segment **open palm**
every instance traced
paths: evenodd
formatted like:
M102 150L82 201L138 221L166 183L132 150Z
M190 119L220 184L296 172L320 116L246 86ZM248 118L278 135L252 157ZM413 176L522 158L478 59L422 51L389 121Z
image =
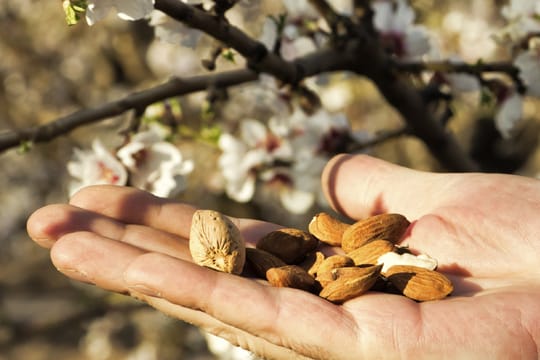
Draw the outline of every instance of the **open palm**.
M28 221L28 233L40 245L51 248L51 257L56 267L69 277L94 284L108 290L130 294L171 315L194 324L267 358L295 358L344 359L408 357L415 358L537 358L540 354L540 216L540 181L515 176L475 174L436 174L420 172L400 167L366 156L338 156L329 163L323 175L323 188L335 209L354 219L381 212L398 212L413 222L403 240L412 249L429 255L439 260L439 269L452 279L456 289L450 298L439 301L417 303L402 296L370 292L338 306L311 294L295 289L275 288L254 280L210 270L191 263L187 244L193 207L158 198L132 188L105 186L90 187L76 194L69 204L50 205L35 212ZM255 220L235 219L248 241L252 242L279 226Z

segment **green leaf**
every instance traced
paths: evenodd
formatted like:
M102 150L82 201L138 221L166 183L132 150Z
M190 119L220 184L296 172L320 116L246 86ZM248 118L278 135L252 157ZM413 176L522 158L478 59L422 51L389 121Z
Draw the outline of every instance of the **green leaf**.
M200 138L205 141L213 144L217 144L220 137L222 133L222 131L220 127L216 125L209 125L211 126L206 126L201 128L200 133Z
M77 24L81 17L81 15L85 13L87 6L86 0L63 0L63 8L64 10L66 23L70 26Z
M212 103L210 101L206 100L202 103L201 108L201 113L202 119L206 121L211 119L213 118L215 114L215 110Z
M170 98L172 99L168 99L167 101L170 111L175 118L181 118L182 116L182 108L181 104L179 100L175 98Z
M492 106L495 102L496 98L492 91L484 87L482 87L480 94L480 101L479 101L481 106Z
M21 141L17 149L17 153L21 155L28 153L32 148L33 144L33 142L28 140L25 140Z
M221 54L223 58L230 62L235 63L235 53L230 49L225 49Z

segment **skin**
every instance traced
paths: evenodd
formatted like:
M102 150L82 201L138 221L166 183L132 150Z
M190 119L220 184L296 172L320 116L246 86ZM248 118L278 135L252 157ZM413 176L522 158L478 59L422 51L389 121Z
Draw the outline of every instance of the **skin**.
M540 210L540 181L512 175L470 173L466 174L436 174L407 169L364 155L342 155L331 159L322 176L323 188L332 207L355 220L385 211L401 213L413 222L402 242L415 251L428 254L439 261L439 269L453 281L456 290L445 300L419 303L398 295L370 292L338 306L303 291L285 288L275 288L251 279L213 271L191 263L187 244L193 207L153 196L132 188L107 186L88 187L75 195L68 204L49 205L36 211L28 220L28 233L37 244L50 249L52 262L65 276L113 291L129 294L172 316L194 324L264 357L274 359L309 358L332 359L387 358L443 358L536 359L540 356ZM253 242L279 225L247 219L234 219L248 241Z

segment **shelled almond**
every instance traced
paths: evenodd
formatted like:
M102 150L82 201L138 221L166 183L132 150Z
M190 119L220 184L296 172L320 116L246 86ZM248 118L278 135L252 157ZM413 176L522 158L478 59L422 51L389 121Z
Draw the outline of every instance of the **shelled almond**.
M325 213L316 214L308 225L309 231L291 228L285 228L270 232L259 239L255 248L246 248L240 232L228 218L215 212L198 211L194 216L191 232L190 247L195 262L217 270L240 274L245 262L256 276L266 280L273 286L294 288L313 293L334 303L339 304L359 296L370 290L399 293L416 301L429 301L442 299L453 292L453 285L445 275L436 270L437 260L424 254L414 255L406 248L398 245L411 222L400 214L380 214L349 224L343 222ZM341 248L344 253L325 256L322 250L328 245Z

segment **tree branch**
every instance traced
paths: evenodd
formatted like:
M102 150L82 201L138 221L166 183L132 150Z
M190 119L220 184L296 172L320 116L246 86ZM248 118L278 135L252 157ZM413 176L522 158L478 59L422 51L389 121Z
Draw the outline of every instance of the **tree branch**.
M267 50L263 44L253 39L239 29L207 13L175 0L155 0L155 7L173 18L208 34L235 49L246 58L253 69L269 73L286 83L295 84L303 78L324 72L336 70L351 70L372 80L389 103L401 113L415 135L420 137L445 168L456 171L474 171L478 169L477 165L461 148L455 139L431 113L418 91L395 73L390 56L384 52L377 38L361 25L348 29L350 38L338 48L324 49L294 62L290 62Z
M156 9L161 11L173 18L193 28L198 29L233 48L248 60L249 66L258 71L264 71L270 73L284 82L294 84L301 80L303 76L300 71L296 68L294 63L286 61L279 56L271 52L260 42L255 40L238 28L225 21L224 19L216 17L211 14L193 7L177 0L156 0L154 5Z
M508 62L490 62L492 63L478 62L472 64L460 61L444 60L446 61L431 61L425 62L421 61L409 62L394 62L393 65L397 70L413 73L418 73L426 71L454 72L463 73L467 73L473 75L479 75L488 72L497 72L506 73L512 75L516 74L520 71L514 65Z
M447 131L442 123L436 119L419 92L407 81L402 78L392 66L392 60L384 51L375 38L364 37L364 41L358 41L354 52L358 55L354 70L359 74L363 74L374 82L385 99L402 115L414 135L420 138L446 169L454 171L478 171L479 167L463 150L452 134Z
M278 55L268 51L265 46L222 18L198 9L176 0L155 0L155 7L175 19L204 32L233 48L246 58L251 69L239 70L208 76L201 76L185 79L175 78L167 83L152 89L132 94L123 99L105 104L93 109L82 110L57 120L49 124L19 131L0 134L0 150L15 146L24 141L40 142L47 141L76 127L119 114L132 109L142 109L152 103L166 98L203 90L212 84L219 87L235 85L257 79L257 72L269 73L285 83L295 85L306 77L332 71L351 71L371 79L388 102L401 113L413 133L425 143L434 155L447 169L457 171L468 171L477 170L477 166L461 148L454 138L433 115L418 90L399 76L389 55L384 52L375 34L366 29L365 24L351 25L347 28L349 38L333 47L325 48L293 61L286 61Z
M30 128L4 132L0 134L0 151L17 146L26 141L36 143L49 141L80 126L89 124L107 118L119 115L133 109L143 109L151 104L164 99L204 90L211 86L220 87L225 87L253 81L258 78L258 74L248 69L244 69L208 75L196 76L188 78L174 78L163 84L150 89L131 94L122 99L110 102L94 108L80 110L47 124Z
M524 92L526 88L525 85L519 76L520 70L510 62L504 61L486 63L481 61L471 64L460 61L453 61L447 60L445 61L411 62L394 62L393 66L400 71L411 73L419 73L427 71L449 73L464 73L476 76L480 79L484 73L494 72L507 74L516 85L520 92Z

